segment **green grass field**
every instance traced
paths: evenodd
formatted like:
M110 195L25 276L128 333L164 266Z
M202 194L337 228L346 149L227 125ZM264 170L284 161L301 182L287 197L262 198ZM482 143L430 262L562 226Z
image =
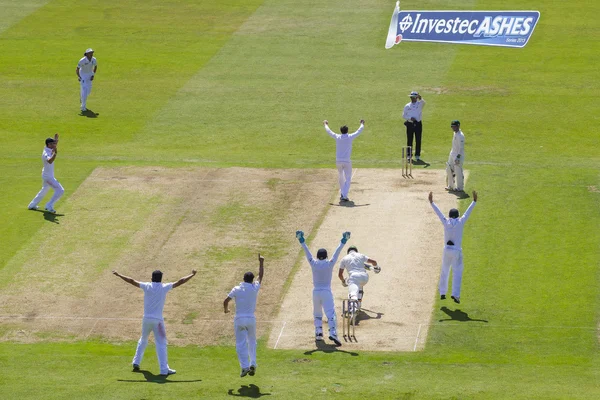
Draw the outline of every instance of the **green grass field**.
M468 190L477 189L482 198L465 231L464 311L470 318L488 320L487 325L458 320L437 322L448 317L437 304L425 350L417 353L334 353L270 350L260 341L258 375L252 380L239 380L234 346L169 348L170 363L181 372L165 382L149 372L134 375L128 371L135 343L108 343L101 338L71 343L0 343L0 397L10 399L117 399L261 397L284 398L487 399L600 399L599 315L600 297L600 149L596 127L599 116L600 2L576 0L570 2L514 0L402 1L402 9L540 10L541 18L530 42L523 50L424 43L403 43L388 51L383 46L394 1L187 0L103 1L74 0L0 1L0 134L3 139L0 175L2 206L0 210L0 270L25 249L35 247L32 239L49 221L25 208L39 188L43 139L58 130L62 135L56 175L67 191L57 210L96 167L132 165L286 168L333 168L334 145L321 128L322 119L354 129L364 117L368 129L355 146L353 160L355 167L397 167L404 134L400 112L411 89L419 90L428 102L425 112L423 158L434 168L443 169L451 141L449 121L460 118L467 142ZM99 65L88 107L99 114L97 118L80 117L75 66L87 46L95 48ZM156 374L154 350L149 348L143 365Z

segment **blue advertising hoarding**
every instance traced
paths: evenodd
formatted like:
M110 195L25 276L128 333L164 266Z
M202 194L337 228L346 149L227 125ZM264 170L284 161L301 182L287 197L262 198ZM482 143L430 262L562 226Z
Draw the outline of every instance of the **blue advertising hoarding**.
M392 17L385 48L390 48L403 41L418 41L511 47L524 47L529 40L541 14L537 11L399 11L399 1Z

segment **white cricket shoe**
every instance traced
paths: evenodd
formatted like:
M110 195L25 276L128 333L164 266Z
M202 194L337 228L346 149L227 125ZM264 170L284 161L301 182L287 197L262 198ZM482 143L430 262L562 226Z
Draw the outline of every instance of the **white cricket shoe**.
M324 339L323 334L321 331L320 333L316 333L315 338L316 341L323 341Z
M166 374L160 374L160 376L167 376L176 374L176 370L171 369L169 368Z
M37 210L40 208L37 206L28 206L28 210Z
M333 341L337 347L342 346L342 344L339 340L337 336L337 335L330 334L329 339Z
M245 377L250 372L250 368L242 368L240 375L240 377Z

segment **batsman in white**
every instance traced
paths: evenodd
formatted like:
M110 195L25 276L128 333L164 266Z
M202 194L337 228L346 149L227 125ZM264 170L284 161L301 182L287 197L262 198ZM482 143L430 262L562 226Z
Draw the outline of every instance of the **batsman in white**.
M45 141L45 147L42 154L43 167L42 172L42 188L34 198L28 205L28 210L37 210L39 202L43 199L47 192L51 187L54 191L54 194L45 206L45 210L51 213L57 213L54 209L54 204L64 193L64 189L60 183L56 179L54 175L54 165L57 155L57 146L59 138L59 134L55 134L54 138L47 138Z
M162 283L162 279L163 273L159 270L155 270L152 274L151 282L139 282L129 277L123 275L113 270L113 274L134 286L144 290L144 312L142 324L142 334L138 342L135 355L132 362L133 370L139 372L141 362L148 343L148 338L151 332L153 332L160 371L160 376L168 376L176 373L176 371L169 368L167 352L167 342L165 325L163 315L163 310L167 293L172 289L182 285L188 281L196 274L196 270L192 270L191 274L184 277L173 283Z
M328 259L327 249L322 248L317 251L317 259L315 259L306 245L303 231L297 231L296 236L305 252L306 258L311 266L313 281L313 311L315 331L315 337L317 341L323 341L323 336L322 319L324 310L328 320L329 332L329 338L338 346L342 345L337 336L337 321L333 294L331 288L331 284L333 269L338 259L340 253L345 244L350 237L350 232L343 232L342 238L331 259Z
M357 301L358 309L360 310L364 293L363 287L366 285L369 279L367 270L373 269L377 274L382 270L378 265L376 260L372 259L365 255L359 253L356 246L350 246L348 249L347 254L341 261L338 276L344 287L348 286L349 294L349 299ZM347 280L344 277L344 270L346 269L349 276ZM355 312L358 310L351 310L351 312Z
M446 169L447 179L447 185L446 190L453 191L464 191L464 175L463 170L465 155L465 151L464 147L465 141L464 133L460 129L460 121L455 120L451 122L451 127L454 133L453 135L452 146L447 163ZM455 177L456 179L456 187L455 184Z
M430 191L428 199L433 209L438 216L444 227L444 240L445 244L443 252L442 266L439 285L440 298L442 300L446 299L450 269L453 269L452 298L456 303L460 303L460 297L463 269L462 240L464 225L469 217L477 201L477 192L473 190L473 200L462 217L459 217L459 211L453 208L449 212L449 218L445 217L438 207L433 201L433 193Z
M260 288L264 274L264 258L258 253L259 267L259 276L255 283L253 272L246 272L241 283L237 286L233 288L224 301L224 312L229 313L228 305L231 300L235 299L236 309L234 323L234 328L236 340L236 350L241 369L241 378L247 375L254 376L257 368L256 355L256 323L255 314L258 292Z
M351 162L352 144L353 140L361 134L364 128L365 121L360 119L360 126L358 130L352 134L348 134L348 127L345 125L340 128L342 134L337 134L331 131L328 125L328 121L324 120L324 126L327 133L336 140L336 165L338 170L340 191L341 193L340 200L344 202L349 201L348 195L350 187L352 175L352 166Z
M97 61L94 56L94 49L89 48L84 52L84 57L80 59L77 65L76 72L81 88L80 92L81 106L81 111L83 112L87 111L86 105L88 96L91 92L92 86L92 82L97 71Z

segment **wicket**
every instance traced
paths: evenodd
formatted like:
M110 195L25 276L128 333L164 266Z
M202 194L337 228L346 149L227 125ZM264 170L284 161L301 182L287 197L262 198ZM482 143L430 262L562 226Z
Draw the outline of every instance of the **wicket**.
M342 304L342 320L343 336L344 340L352 342L352 341L357 342L355 334L356 317L358 310L358 301L349 299L343 299ZM352 335L350 328L352 325Z
M402 176L406 178L408 178L408 177L412 178L412 146L403 146L402 149Z

